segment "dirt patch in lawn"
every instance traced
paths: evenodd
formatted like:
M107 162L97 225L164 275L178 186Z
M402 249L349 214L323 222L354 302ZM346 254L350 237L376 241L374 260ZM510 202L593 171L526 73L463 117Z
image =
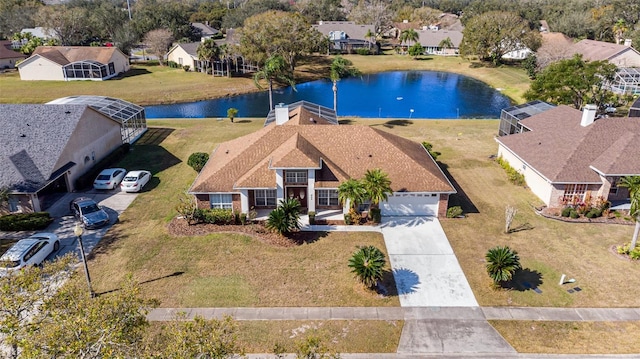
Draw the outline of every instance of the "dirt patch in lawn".
M327 233L324 232L297 231L290 233L285 236L279 234L268 230L262 224L256 223L244 225L221 225L202 223L193 224L189 225L185 219L177 217L170 221L167 226L169 233L175 236L200 236L212 233L238 233L247 235L253 238L268 244L280 247L291 247L314 242Z

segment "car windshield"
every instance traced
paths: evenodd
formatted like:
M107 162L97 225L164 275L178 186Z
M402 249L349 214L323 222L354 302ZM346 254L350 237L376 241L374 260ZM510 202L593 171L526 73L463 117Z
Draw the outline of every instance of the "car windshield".
M3 260L5 261L0 261L0 267L7 268L14 268L18 266L19 266L20 262L19 261L15 261Z
M135 176L128 176L124 178L124 181L129 182L135 182L138 178Z
M90 204L83 207L82 208L82 212L83 214L87 214L99 211L100 209L97 205L97 204L93 203L95 204Z
M97 178L97 180L103 180L101 181L109 180L110 178L110 176L108 175L99 175Z

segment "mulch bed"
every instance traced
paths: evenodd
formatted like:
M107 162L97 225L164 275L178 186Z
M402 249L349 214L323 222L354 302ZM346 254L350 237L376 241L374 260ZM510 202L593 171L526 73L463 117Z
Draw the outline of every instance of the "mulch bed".
M536 213L537 213L546 218L557 220L565 222L576 223L596 223L613 224L634 225L635 223L634 221L630 221L623 218L616 217L612 215L608 217L602 217L592 218L580 217L575 219L568 217L563 217L558 214L559 211L556 209L551 209L546 207L541 209L536 209Z
M629 255L623 254L618 253L617 249L618 245L612 245L609 249L610 252L619 259L631 262L639 262L640 264L640 261L636 261L631 259Z
M212 233L228 233L243 234L268 244L280 247L292 247L307 243L311 243L317 240L321 233L319 232L299 231L293 232L285 236L279 234L268 230L260 223L255 223L244 225L220 225L200 223L189 225L185 219L175 217L167 226L169 233L175 236L200 236Z

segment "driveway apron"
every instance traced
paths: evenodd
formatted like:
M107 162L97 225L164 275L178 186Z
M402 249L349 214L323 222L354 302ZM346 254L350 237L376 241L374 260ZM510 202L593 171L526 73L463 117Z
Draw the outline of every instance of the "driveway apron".
M402 307L476 307L478 304L465 277L457 259L437 218L431 217L384 217L380 226L389 255L400 301Z

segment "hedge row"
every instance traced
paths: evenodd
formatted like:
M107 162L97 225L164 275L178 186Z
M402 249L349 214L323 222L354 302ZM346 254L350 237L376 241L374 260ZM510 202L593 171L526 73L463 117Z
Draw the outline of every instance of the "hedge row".
M246 214L242 213L236 213L229 209L215 209L197 209L194 214L194 220L198 222L223 225L236 224L244 224L247 222L247 218Z
M119 147L107 156L98 162L89 170L84 174L77 178L75 182L75 189L78 190L84 189L92 186L95 179L102 170L111 166L111 165L124 158L124 157L130 148L130 143L125 143Z
M21 213L11 214L0 217L0 230L5 231L23 231L42 230L49 226L53 221L48 212L36 212L34 213Z

